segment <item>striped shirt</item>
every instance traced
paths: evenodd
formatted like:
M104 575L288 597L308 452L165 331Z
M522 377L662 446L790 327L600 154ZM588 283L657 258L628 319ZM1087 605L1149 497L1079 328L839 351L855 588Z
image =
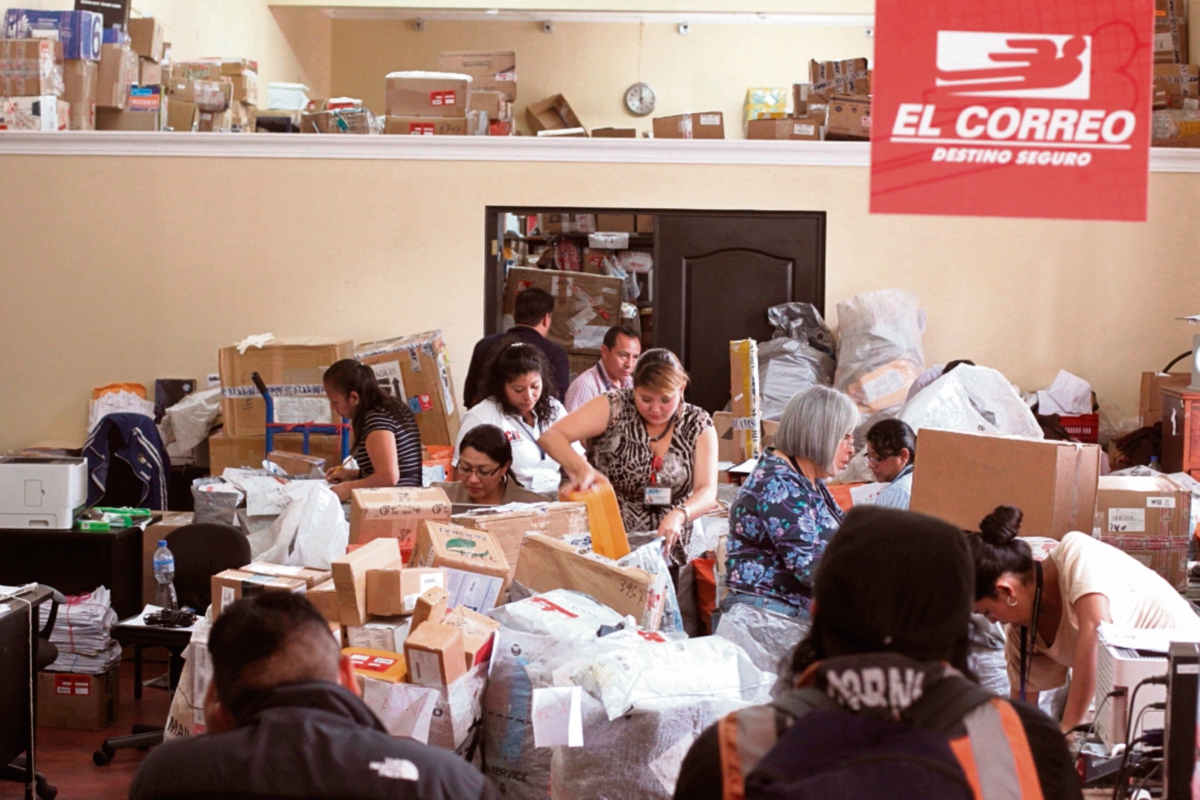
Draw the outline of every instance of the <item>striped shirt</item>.
M567 392L564 404L568 412L573 412L595 397L613 391L632 388L633 383L632 377L628 377L621 381L615 381L609 377L601 362L597 362L594 366L581 373L570 386Z
M366 413L361 440L357 442L352 454L360 469L360 478L369 477L376 471L366 447L366 440L371 433L377 431L387 431L395 437L397 459L399 470L399 479L396 485L404 487L422 487L422 448L419 430L414 417L407 408L402 408L402 419L398 420L386 410L381 408Z

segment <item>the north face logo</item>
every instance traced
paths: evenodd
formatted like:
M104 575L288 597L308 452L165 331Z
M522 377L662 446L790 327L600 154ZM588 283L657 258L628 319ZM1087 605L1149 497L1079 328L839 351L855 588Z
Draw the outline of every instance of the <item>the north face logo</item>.
M368 767L377 772L379 777L398 780L419 781L419 771L415 764L408 760L395 758L386 758L381 762L371 762Z
M954 31L937 31L937 86L952 94L964 96L1088 100L1091 94L1092 37L1085 35L1064 35Z

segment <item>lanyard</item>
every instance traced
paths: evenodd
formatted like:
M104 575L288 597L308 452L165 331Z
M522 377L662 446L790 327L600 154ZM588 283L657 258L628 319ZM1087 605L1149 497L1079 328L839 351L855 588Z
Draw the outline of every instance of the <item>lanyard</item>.
M1032 631L1032 642L1029 628L1023 626L1021 634L1021 654L1019 698L1022 702L1026 702L1026 688L1028 675L1030 670L1035 647L1043 586L1043 577L1042 566L1040 562L1035 561L1036 585L1031 623Z
M650 470L649 484L652 488L657 485L657 477L658 471L662 468L664 460L663 457L657 456L653 456L651 461Z
M511 418L521 427L530 438L531 442L538 447L542 462L548 459L545 452L538 443L538 436L534 429L531 429L523 420L518 417Z
M596 364L596 371L603 385L605 394L614 390L614 384L610 381L605 373L602 362Z

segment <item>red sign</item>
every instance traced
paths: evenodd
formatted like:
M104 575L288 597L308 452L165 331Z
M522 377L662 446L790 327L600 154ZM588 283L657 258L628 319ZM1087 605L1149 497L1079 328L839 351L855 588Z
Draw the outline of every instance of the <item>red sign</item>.
M1154 0L1110 0L1101 4L1082 0L930 0L918 4L904 0L878 0L876 7L876 58L873 75L871 212L1144 221L1146 217L1151 108Z
M433 123L409 123L409 135L435 135L435 127Z
M446 107L456 105L456 90L444 90L442 91L434 91L430 92L430 102L432 106L439 107Z
M67 674L56 674L54 677L54 685L55 693L60 695L90 696L90 686L89 679L85 676L79 676Z

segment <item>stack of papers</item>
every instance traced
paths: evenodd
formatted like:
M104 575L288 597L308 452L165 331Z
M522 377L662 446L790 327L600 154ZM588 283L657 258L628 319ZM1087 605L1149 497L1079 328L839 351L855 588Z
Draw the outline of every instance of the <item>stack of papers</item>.
M84 674L99 674L106 671L119 661L122 647L110 637L111 628L117 621L117 616L111 605L111 597L108 588L101 586L91 593L68 598L68 604L60 605L50 640L59 650L58 659L46 669L50 671ZM40 606L40 623L43 628L49 618L50 603Z

